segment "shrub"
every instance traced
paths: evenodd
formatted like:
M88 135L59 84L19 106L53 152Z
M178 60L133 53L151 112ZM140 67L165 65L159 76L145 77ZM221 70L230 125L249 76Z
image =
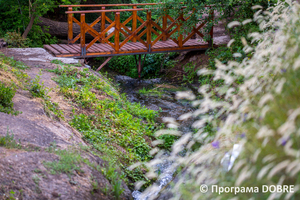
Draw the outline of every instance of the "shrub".
M21 34L19 32L13 31L15 32L8 32L6 33L4 38L7 43L8 43L9 47L25 48L29 46L28 45L30 41L30 40L26 38L27 39L22 38Z
M15 89L8 87L7 87L2 83L0 81L0 112L4 112L8 114L12 113L15 114L13 108L14 102L13 104L12 100L15 94Z
M34 98L35 97L43 97L41 98L45 97L47 92L44 86L44 83L40 84L39 82L40 82L41 71L31 82L30 89L30 91Z

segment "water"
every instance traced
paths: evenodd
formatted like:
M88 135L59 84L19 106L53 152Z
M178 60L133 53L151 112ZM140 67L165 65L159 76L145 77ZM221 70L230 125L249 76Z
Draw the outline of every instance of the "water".
M136 102L147 107L149 109L155 110L157 111L161 110L158 121L162 122L163 117L172 117L176 119L183 114L194 110L188 102L182 101L178 101L175 97L176 91L188 90L190 89L180 86L171 84L160 79L159 78L155 79L141 80L131 78L127 76L116 75L114 80L120 83L122 93L126 93L128 100L132 102ZM167 185L173 178L174 169L171 166L171 162L165 161L157 166L157 168L161 173L161 177L156 183L160 190ZM131 194L135 200L147 200L151 196L157 195L157 192L150 192L142 197L140 191L135 191ZM141 94L140 90L145 89L145 88L149 89L158 88L162 89L162 93L158 95ZM191 122L181 122L178 129L183 132L187 132L191 131Z
M127 99L132 102L136 102L141 104L149 109L158 111L160 110L159 118L157 119L160 123L164 117L172 117L176 119L183 114L193 111L194 109L188 101L178 101L175 97L176 91L189 90L188 88L168 83L159 78L155 79L142 80L130 78L131 77L118 75L114 78L120 84L121 88L121 93L125 93L127 95ZM158 88L164 91L159 95L142 95L139 91L146 88L149 89ZM188 122L182 122L179 130L186 132L190 130L191 124Z

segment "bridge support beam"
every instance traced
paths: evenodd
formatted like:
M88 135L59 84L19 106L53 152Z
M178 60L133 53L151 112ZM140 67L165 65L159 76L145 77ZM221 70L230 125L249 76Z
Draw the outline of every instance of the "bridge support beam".
M142 54L137 55L139 56L138 61L137 63L137 60L136 60L137 64L138 76L140 79L141 77L141 73L145 60L147 54L144 54L143 62L141 62L142 56ZM134 58L136 59L136 57Z
M101 65L96 71L102 70L100 69L102 68L110 61L112 57L108 57L110 58L106 58L108 59L103 63Z

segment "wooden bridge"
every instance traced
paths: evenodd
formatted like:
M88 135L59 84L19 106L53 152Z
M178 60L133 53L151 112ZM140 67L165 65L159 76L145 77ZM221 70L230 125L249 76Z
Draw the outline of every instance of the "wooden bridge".
M91 5L62 5L59 7L67 7L68 23L68 44L60 44L44 45L45 48L57 57L72 57L81 58L106 56L129 55L155 53L159 53L177 51L204 50L213 45L212 41L213 35L213 26L209 32L211 40L208 42L203 41L205 34L202 30L207 24L208 20L214 19L214 12L210 6L207 6L209 14L203 22L194 26L192 30L189 34L180 34L176 39L173 35L181 29L181 22L189 20L191 15L187 16L181 14L175 19L168 15L163 16L158 19L154 20L151 15L151 9L140 7L155 5L154 3L144 3L142 4L113 4ZM93 22L89 24L86 21L86 14L98 13L99 17ZM100 8L100 10L95 10L73 11L73 7L85 7ZM80 25L80 34L73 36L73 23ZM139 16L137 11L142 11L146 12L146 17ZM132 7L128 9L114 9L115 6ZM87 32L94 38L87 42L86 37ZM121 21L121 15L127 15L131 15L126 19ZM94 26L99 23L100 25L100 30L95 30ZM78 14L81 16L79 20L73 16ZM131 27L125 26L132 20ZM114 15L114 20L108 17ZM108 16L106 13L113 13ZM198 34L198 38L194 37Z

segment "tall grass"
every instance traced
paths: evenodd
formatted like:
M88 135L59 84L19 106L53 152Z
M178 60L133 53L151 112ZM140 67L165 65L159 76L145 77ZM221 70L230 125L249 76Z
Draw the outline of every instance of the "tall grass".
M166 160L172 163L172 168L176 171L174 180L170 184L168 190L161 190L155 183L144 192L145 196L150 191L159 195L170 191L174 199L299 199L300 157L299 147L300 127L300 80L300 7L298 3L287 0L263 11L260 6L253 6L257 11L252 19L257 22L262 32L258 33L248 33L253 43L249 43L241 37L244 47L243 52L252 56L244 58L241 63L232 61L225 65L217 61L217 69L213 71L202 69L199 74L213 74L215 80L223 80L224 84L214 91L208 89L207 84L198 88L204 99L192 102L198 109L194 112L183 115L179 120L195 120L193 127L197 129L196 133L181 133L175 129L169 130L161 130L156 134L182 134L181 138L173 145L171 154L166 154L158 148L152 151L156 158L146 164L150 170L147 174L149 178L156 178L160 176L157 172L157 164ZM224 187L259 187L259 192L237 193L231 192L213 193L211 189L212 185L216 185ZM262 185L294 185L294 193L263 193L261 189ZM223 159L225 155L232 156L233 144L239 144L241 149L238 157L230 168ZM208 123L213 125L216 134L212 136L205 133L205 127ZM177 98L193 98L192 94L182 93L177 94ZM202 194L198 188L203 184L208 185L208 192ZM178 120L169 120L172 128L176 127ZM234 26L241 26L251 20L247 20L243 23L230 23ZM242 76L244 80L240 85L235 84ZM153 145L161 144L161 141L155 141ZM150 199L154 199L158 195L152 195ZM217 102L215 96L221 97ZM236 57L242 56L237 52ZM137 183L138 187L143 183ZM233 41L229 44L234 45Z

